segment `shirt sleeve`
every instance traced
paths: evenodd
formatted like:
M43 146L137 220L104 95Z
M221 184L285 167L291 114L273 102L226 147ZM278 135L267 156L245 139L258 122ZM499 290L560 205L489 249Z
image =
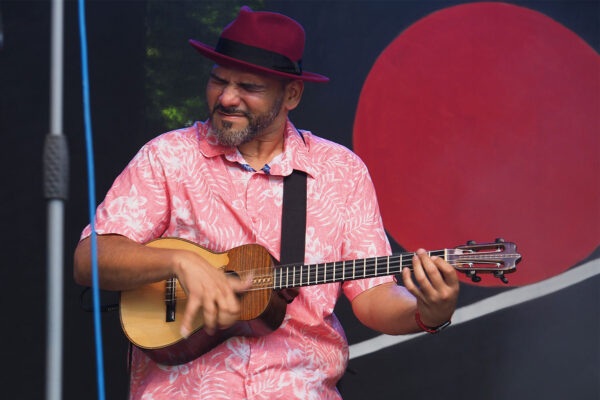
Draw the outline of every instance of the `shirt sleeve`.
M391 249L383 225L373 183L365 164L355 155L355 167L353 173L352 182L355 182L354 189L349 195L346 206L347 217L345 223L345 233L342 248L342 255L344 260L390 255ZM345 282L342 287L345 295L351 301L360 293L380 284L393 281L392 276L378 277Z
M169 206L165 174L158 156L155 151L155 146L150 142L141 149L115 181L109 190L104 200L97 208L95 222L95 229L98 234L119 234L127 237L139 243L144 243L161 236L167 226L169 219ZM81 240L91 234L91 229L89 224L82 233Z

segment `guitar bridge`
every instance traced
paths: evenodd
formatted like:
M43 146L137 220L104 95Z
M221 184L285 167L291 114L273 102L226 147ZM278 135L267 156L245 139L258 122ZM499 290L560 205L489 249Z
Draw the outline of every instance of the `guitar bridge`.
M171 278L165 281L165 295L166 313L166 317L165 322L175 322L176 304L176 287L177 283L175 278Z

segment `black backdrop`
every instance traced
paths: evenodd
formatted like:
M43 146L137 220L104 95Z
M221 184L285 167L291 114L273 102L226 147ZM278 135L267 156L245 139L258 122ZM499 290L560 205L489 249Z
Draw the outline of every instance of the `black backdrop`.
M557 293L462 324L436 337L424 336L351 360L349 370L339 385L345 399L380 398L444 398L493 399L563 398L596 399L600 394L600 346L598 276ZM3 256L1 301L7 326L2 331L2 398L39 399L44 395L45 332L45 203L42 197L41 156L43 137L48 132L50 2L0 1L5 42L0 52L0 127L4 181L2 192ZM353 118L362 83L378 54L405 28L428 13L459 2L424 1L346 2L289 2L265 2L264 8L285 13L300 21L308 32L306 68L333 77L330 85L307 85L303 105L291 116L296 124L351 148ZM88 2L88 43L90 48L92 117L94 124L98 195L102 197L120 170L143 143L160 133L160 127L150 126L144 67L146 37L147 3L143 1ZM94 398L96 391L92 317L79 309L79 288L73 283L71 255L87 217L87 209L78 33L75 2L67 2L65 18L65 132L69 139L71 162L71 192L66 214L64 399ZM600 45L598 1L534 1L515 3L540 11L574 31L597 51ZM120 331L117 313L102 316L105 354L107 399L122 399L127 396L126 341ZM344 300L337 309L351 344L377 335L354 321ZM462 286L460 307L505 289ZM172 44L192 53L185 42ZM199 110L198 120L205 118L205 110ZM197 33L197 27L190 27L190 37ZM210 65L197 60L199 69ZM224 2L225 6L238 7L236 3Z

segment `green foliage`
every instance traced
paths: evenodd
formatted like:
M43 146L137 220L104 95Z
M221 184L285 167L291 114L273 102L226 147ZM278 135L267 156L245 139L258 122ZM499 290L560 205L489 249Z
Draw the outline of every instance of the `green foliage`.
M214 47L222 29L236 17L242 5L247 5L256 11L264 10L264 0L198 1L179 1L147 0L146 33L145 87L147 103L146 113L151 133L154 134L191 125L194 121L207 119L207 108L205 98L205 88L212 62L199 54L187 42L191 38Z

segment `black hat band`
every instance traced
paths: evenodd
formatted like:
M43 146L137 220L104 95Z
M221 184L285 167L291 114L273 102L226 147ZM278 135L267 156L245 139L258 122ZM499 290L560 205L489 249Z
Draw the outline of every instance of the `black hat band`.
M262 67L276 71L298 75L302 75L302 60L295 62L283 55L272 51L249 45L221 37L215 47L215 51L221 54Z

